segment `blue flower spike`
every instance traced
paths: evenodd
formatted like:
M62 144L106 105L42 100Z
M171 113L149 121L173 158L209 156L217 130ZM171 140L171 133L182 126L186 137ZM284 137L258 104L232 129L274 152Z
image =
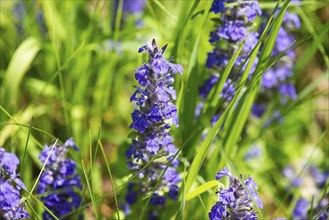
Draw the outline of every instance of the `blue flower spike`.
M178 184L181 180L177 171L178 159L173 159L178 150L173 143L173 139L170 135L169 132L172 125L178 126L177 108L172 101L176 99L176 92L173 87L174 79L172 74L182 73L182 66L179 64L173 64L170 60L164 59L163 54L166 50L167 44L161 48L157 46L155 39L152 42L139 48L138 53L145 52L148 54L148 63L144 63L141 67L136 69L135 78L139 84L136 89L130 100L134 103L135 108L132 114L133 123L129 127L134 129L132 144L125 153L129 161L128 166L134 173L138 173L139 181L135 182L129 184L126 199L126 203L130 206L137 202L139 197L146 194L151 195L150 202L152 207L164 207L168 198L176 200L178 196ZM153 189L164 170L166 170L158 186L154 192ZM149 217L159 212L153 208L149 213ZM139 172L147 163L149 165L143 171ZM130 209L125 206L125 207L128 215Z
M216 179L219 180L225 176L229 177L230 183L227 189L221 189L218 193L218 200L214 206L211 209L209 213L209 220L216 220L233 219L244 220L246 219L255 220L258 218L254 210L253 205L253 199L257 206L261 209L264 207L257 193L258 186L249 175L246 179L242 179L242 174L239 178L244 180L244 184L241 183L239 179L235 178L225 166L222 170L217 173Z

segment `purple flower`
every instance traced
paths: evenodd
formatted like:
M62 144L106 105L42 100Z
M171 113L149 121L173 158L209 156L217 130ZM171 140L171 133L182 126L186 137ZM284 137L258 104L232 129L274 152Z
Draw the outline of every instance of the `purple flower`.
M206 63L207 68L221 68L227 65L228 63L228 56L225 52L225 51L220 50L219 48L215 48L214 50L208 53L208 55Z
M218 193L218 200L209 213L209 220L230 219L249 219L256 220L257 218L256 214L253 209L252 198L255 200L257 206L262 209L263 205L256 191L258 188L257 184L254 182L250 176L244 179L244 183L247 188L246 190L242 184L239 179L235 178L225 166L216 176L217 181L218 180L225 176L229 177L230 183L229 187L226 189L221 189Z
M279 85L279 91L282 96L281 100L281 104L285 104L287 102L287 98L289 97L293 100L295 100L297 97L296 91L294 85L289 83L290 84L285 84Z
M328 218L329 211L328 207L329 203L329 199L328 198L329 194L328 193L323 196L319 202L317 202L313 203L313 207L310 207L311 202L303 198L299 198L293 211L293 218L296 219L303 219L301 220L307 219L311 219L309 215L311 210L312 210L313 214L313 218L316 216L320 217L317 219L322 220L327 220ZM313 202L318 200L316 198Z
M143 11L146 5L146 1L144 0L123 0L123 11L129 13L134 13L132 14L144 12Z
M229 41L235 42L244 40L247 34L247 28L245 27L243 22L238 21L232 22L234 21L227 21L226 23L218 28L218 33L217 33L220 38L223 38Z
M247 160L248 161L261 156L262 155L262 151L260 147L256 145L255 146L251 146L253 147L244 155L245 160Z
M257 43L260 35L256 32L251 32L250 28L257 15L261 15L261 11L257 0L249 1L248 2L242 1L223 0L219 1L214 0L211 10L216 14L222 12L219 16L220 22L216 22L215 30L211 32L209 42L213 44L213 50L208 53L206 64L206 67L214 71L200 88L199 93L200 99L206 99L213 87L220 77L220 73L224 70L239 46L246 40L241 52L237 58L227 80L224 84L223 89L218 97L221 101L222 104L212 119L211 123L213 124L218 118L233 98L236 93L236 89L241 79L241 70L244 71L246 67L246 62L251 52ZM256 59L250 73L250 78L257 64L257 59ZM224 2L233 3L238 3L233 6L224 5ZM198 105L197 113L201 112L201 105Z
M210 220L220 220L225 219L226 215L227 217L226 207L224 205L217 203L211 208L211 210L208 215Z
M260 117L264 114L265 110L265 105L263 104L253 104L251 110L252 114L257 117Z
M329 173L328 172L324 172L322 173L317 167L312 165L312 166L309 167L309 171L311 175L314 179L317 185L317 187L321 188L324 187L329 176Z
M310 203L306 200L301 198L301 199L298 200L293 212L293 218L307 219L307 212L309 204Z
M200 86L199 93L200 98L207 98L207 97L211 90L218 80L219 79L219 75L217 74L212 74L207 80L201 88Z
M293 212L293 218L300 219L310 219L310 210L312 210L313 216L319 216L319 219L323 220L328 219L328 211L329 211L327 207L329 203L329 194L327 193L323 195L320 191L323 191L328 178L328 172L321 172L318 168L312 165L303 171L302 176L297 176L295 169L291 166L286 166L283 170L283 176L289 179L290 183L289 184L289 188L294 188L294 190L305 187L309 188L313 188L314 192L313 194L314 198L310 198L306 199L302 197L299 197ZM309 176L306 180L303 176ZM313 186L314 187L310 186L313 179ZM306 195L302 193L302 196L308 196ZM310 205L312 202L312 208ZM307 185L303 184L306 183Z
M162 206L162 207L164 206L166 201L166 197L158 195L157 193L154 193L151 199L150 200L150 204L154 206Z
M4 148L0 147L0 219L11 220L31 218L27 212L24 208L25 204L20 202L21 198L20 192L22 188L26 189L24 183L20 180L19 176L16 172L19 162L19 160L15 154L6 152Z
M210 10L211 11L215 13L216 14L221 12L224 11L224 4L225 0L214 0L212 4L212 6Z
M255 19L257 15L261 15L262 13L262 12L259 5L258 1L250 1L252 2L245 3L243 4L242 11L241 13L238 13L238 15L242 14L247 17L249 22Z
M220 171L218 172L216 176L216 180L218 180L222 178L224 176L228 176L231 180L233 177L230 171L225 167Z
M123 2L122 8L121 25L122 26L127 22L130 17L134 18L135 24L136 27L139 28L143 26L142 14L146 5L146 0L122 0ZM113 19L112 28L116 27L115 26L115 20L118 12L119 6L119 0L115 0L114 2L113 13Z
M284 16L283 21L283 25L287 28L285 29L291 30L296 29L297 27L297 29L301 27L301 22L297 14L295 13L286 12L286 14Z
M249 32L247 35L245 43L242 49L242 53L245 54L244 60L245 59L246 59L249 54L250 54L252 50L256 45L258 41L259 37L259 34L256 32Z
M182 66L179 64L174 64L164 58L163 54L166 49L167 45L161 48L157 46L154 38L152 43L139 48L138 52L146 52L149 58L148 62L136 70L135 77L140 85L130 100L135 103L136 108L132 114L133 121L130 127L134 129L138 134L133 140L132 146L127 149L126 156L129 160L128 164L129 168L135 172L139 172L147 164L149 165L138 174L140 180L131 184L128 188L128 193L126 197L126 202L131 206L135 203L142 194L151 193L154 187L157 183L162 172L169 166L164 174L158 187L150 199L150 204L155 207L164 207L168 197L172 199L177 199L178 195L178 184L181 180L176 170L179 161L175 158L172 163L168 164L177 152L177 149L173 143L173 139L169 133L171 126L170 121L178 127L177 108L172 102L176 97L176 92L172 86L174 82L173 74L182 73ZM155 160L150 163L153 157Z
M148 128L150 127L150 123L148 121L146 115L141 112L137 110L136 110L132 113L133 123L129 126L132 128L133 128L138 131L143 132Z
M235 6L231 7L224 7L223 1L214 0L212 6L211 10L216 14L219 12L223 12L221 16L222 25L216 26L216 31L212 32L211 35L212 43L219 40L221 38L223 38L231 42L236 43L236 41L240 41L244 39L248 31L248 27L254 19L255 19L257 15L261 15L261 10L258 3L256 0L245 3L241 2ZM219 37L221 37L218 39L215 35L216 32ZM233 0L228 2L234 2ZM218 40L214 40L216 37Z
M69 159L67 155L69 148L71 148L78 152L78 148L71 137L65 142L63 146L57 144L54 146L48 146L46 145L39 157L40 161L44 164L47 160L47 163L38 183L38 191L41 195L41 200L48 209L52 211L52 213L58 217L71 214L81 205L81 197L78 192L78 189L82 189L82 186L80 182L80 177L76 171L76 164L73 160ZM43 214L43 219L55 219L46 210ZM82 216L78 217L82 219Z
M263 112L265 111L265 107L269 101L270 101L277 95L281 96L280 103L281 105L285 105L289 100L294 100L298 97L294 86L290 78L292 78L295 59L295 54L292 48L294 44L295 38L290 32L296 28L300 28L301 24L298 16L294 13L286 12L283 21L282 25L279 30L277 38L273 49L272 56L282 55L283 57L281 59L277 60L275 64L263 74L262 82L259 96L256 102L258 106L263 106L264 108ZM252 114L257 117L261 117L262 115L257 108L252 108ZM272 118L266 122L266 126L271 122L276 121ZM282 120L282 116L276 119L278 120Z
M220 95L220 99L221 98L227 101L231 101L233 98L236 92L236 91L235 87L231 79L228 79L224 84L223 90L222 91Z
M296 99L297 97L296 93L295 88L292 84L283 84L279 86L279 90L281 94L281 95L286 96L288 96L292 98L292 99Z

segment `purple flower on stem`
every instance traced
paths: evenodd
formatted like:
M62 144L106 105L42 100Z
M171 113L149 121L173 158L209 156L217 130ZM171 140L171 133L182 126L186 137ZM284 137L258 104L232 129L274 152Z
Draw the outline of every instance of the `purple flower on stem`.
M262 154L262 149L257 145L253 145L255 146L252 146L250 150L244 155L244 159L248 161L261 156Z
M19 162L19 160L16 155L12 153L6 152L4 148L0 147L0 219L11 220L26 219L30 217L26 210L24 209L25 203L21 203L21 197L20 193L23 187L26 191L26 188L24 184L21 180L16 172Z
M263 74L262 82L259 96L255 104L257 106L263 106L264 108L261 112L256 108L252 108L252 114L257 117L261 117L266 110L265 107L270 100L277 95L281 98L280 102L282 106L286 104L289 100L293 100L297 99L297 94L293 83L291 83L291 78L293 74L293 71L295 59L295 53L291 47L294 45L295 37L290 33L293 29L300 28L301 24L298 15L287 11L284 17L282 25L279 30L277 38L273 49L272 56L283 55L274 65ZM275 119L277 118L272 117L267 123L279 120L282 120L282 117Z
M306 219L307 219L307 211L309 206L309 202L306 200L301 198L301 199L298 200L293 212L293 218Z
M235 178L225 166L216 176L217 181L218 180L225 176L229 177L230 183L229 187L226 189L221 189L218 193L218 200L216 204L212 207L209 213L209 220L234 219L247 219L256 220L257 218L256 214L253 209L253 205L252 201L254 200L257 206L262 209L263 205L256 191L258 188L257 184L254 182L250 176L244 179L244 184L241 183L239 179ZM239 177L242 179L242 176Z
M312 165L303 171L302 176L298 176L295 170L292 166L286 166L283 170L283 175L290 180L289 188L294 188L295 191L296 188L305 189L305 186L307 191L301 191L301 197L299 197L294 209L292 215L294 219L311 219L310 213L312 209L312 217L318 216L320 220L328 219L328 211L329 197L328 193L321 195L323 193L320 193L324 188L328 178L328 172L321 172L318 168ZM312 199L307 192L311 191L309 190L312 189ZM303 176L308 176L308 178L303 178ZM312 207L310 206L312 202Z
M216 14L221 12L224 11L224 0L214 0L212 4L212 6L210 10L211 11L215 13Z
M173 143L173 139L169 133L172 123L178 127L177 108L172 102L176 97L176 92L172 86L174 81L172 74L182 73L182 66L179 64L174 64L162 57L166 49L167 45L162 48L158 47L154 39L152 43L141 47L138 51L140 53L144 51L148 54L148 62L136 70L135 77L140 86L136 86L136 90L131 98L131 102L134 102L136 107L132 115L133 122L130 127L134 129L138 133L134 139L132 145L128 148L126 155L129 160L128 165L131 170L137 173L140 180L129 185L126 201L130 206L134 204L142 194L149 193L153 193L149 203L154 207L164 207L168 197L172 199L177 199L178 195L178 184L181 180L176 170L178 163L177 159L172 160L177 151ZM157 183L161 174L166 169L167 169L154 193L153 188ZM139 172L147 164L149 165L143 171ZM151 163L148 162L154 159Z
M81 205L81 197L77 190L82 189L82 186L80 182L80 177L76 171L76 165L75 160L69 159L67 155L69 148L71 148L78 152L78 148L71 137L65 142L63 146L57 144L54 146L45 146L45 147L39 156L41 163L47 163L38 183L38 191L41 195L41 200L48 209L57 217L63 217L73 213ZM55 219L47 210L43 214L43 219ZM82 216L78 217L82 219Z
M229 77L225 83L222 91L218 98L222 100L222 105L218 111L212 119L212 124L221 114L223 110L233 98L236 93L236 89L241 77L240 69L244 70L246 65L242 66L248 58L252 50L257 43L259 36L257 32L251 32L250 28L257 15L261 15L261 11L257 0L249 1L214 0L211 9L216 14L220 13L220 21L216 25L215 30L211 32L209 42L213 44L213 50L208 53L206 64L207 68L211 69L213 72L200 88L199 93L201 99L206 99L211 90L220 77L220 73L224 70L232 56L243 42L245 40L244 46L240 54L237 58ZM200 103L196 112L197 113L196 118L201 112L202 106ZM225 2L230 3L238 3L233 6L224 5ZM250 74L254 71L256 63L255 63ZM226 46L219 46L219 43Z
M135 14L143 12L144 9L146 5L146 1L144 0L123 0L123 11L129 13Z

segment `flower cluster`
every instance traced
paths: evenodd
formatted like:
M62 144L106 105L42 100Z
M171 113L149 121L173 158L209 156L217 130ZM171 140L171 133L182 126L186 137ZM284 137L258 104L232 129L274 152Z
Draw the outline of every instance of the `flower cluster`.
M321 173L318 168L312 165L313 166L308 167L303 173L304 177L305 176L309 177L314 181L313 186L319 189L325 186L326 182L329 177L329 173L327 172ZM304 178L303 178L300 176L298 176L295 170L292 166L286 166L283 170L283 176L289 179L290 185L289 183L289 188L292 187L298 187L302 185Z
M264 73L262 80L261 88L259 96L252 108L252 114L257 117L261 117L265 111L265 108L268 102L278 95L280 96L281 101L280 101L282 105L286 104L289 99L295 100L297 96L294 85L291 81L291 76L292 78L295 59L295 52L291 48L293 45L295 38L290 32L295 29L300 28L301 24L298 16L294 13L290 12L286 12L275 43L272 54L273 57L283 55L271 68Z
M146 5L146 1L144 0L124 0L123 3L123 11L129 13L141 13L144 9Z
M122 14L121 18L123 25L127 20L127 18L131 15L135 15L135 23L136 27L141 27L143 24L143 22L141 18L141 15L146 5L146 0L123 0L122 10ZM114 16L116 16L119 5L119 0L116 0L114 3Z
M41 200L48 209L56 216L62 219L69 218L69 215L73 213L81 204L81 197L77 190L82 188L80 181L80 177L76 171L76 164L73 160L68 158L67 155L69 148L72 148L78 152L78 148L71 137L62 146L58 144L51 146L46 145L39 157L40 161L44 164L46 163L45 168L40 178L38 185L38 191L41 195ZM47 210L43 214L43 219L55 219Z
M329 205L328 195L322 196L321 197L320 192L325 186L329 176L329 172L322 172L315 166L312 165L303 171L303 176L297 174L295 170L292 166L288 166L283 169L283 176L289 179L289 188L299 188L301 195L297 202L293 212L293 219L310 219L309 214L311 213L307 210L313 209L313 217L318 216L319 214L319 219L328 219L328 209L325 210L325 206ZM314 199L313 203L313 207L311 207L311 199Z
M217 173L216 178L218 180L225 176L229 177L230 183L229 187L226 189L221 189L218 193L218 200L216 204L212 207L209 213L209 220L234 219L248 219L253 220L257 219L256 213L253 209L253 199L259 208L263 208L263 205L256 191L258 188L257 184L254 182L250 176L244 179L244 184L241 183L239 179L235 178L225 166L221 171ZM240 175L241 180L243 175Z
M327 220L329 216L329 211L328 207L329 203L329 199L328 198L329 194L326 195L327 198L322 198L317 204L313 204L313 207L309 207L311 206L311 202L303 198L299 198L293 211L293 219L303 219L301 220L308 219L313 219L317 216L318 218L316 219L321 220ZM310 210L312 210L313 216L313 218L310 217Z
M250 27L255 19L257 15L261 15L261 11L259 6L258 1L252 1L246 2L242 1L234 1L226 0L225 2L231 3L236 2L237 4L231 7L224 7L220 6L221 10L216 7L218 0L214 0L211 11L215 12L221 12L220 23L216 25L215 30L210 33L210 37L209 42L213 44L214 50L209 53L208 54L206 65L209 68L218 68L220 69L225 68L230 59L232 54L236 51L238 46L246 39L246 41L242 51L236 62L236 66L240 66L245 60L248 56L251 51L256 44L258 40L258 33L250 31ZM227 48L223 49L225 47L219 47L219 43L227 42Z
M244 185L240 181L240 180L234 177L228 169L225 166L222 170L217 173L216 178L218 180L225 176L229 177L230 181L230 186L226 189L221 189L218 193L218 201L211 209L209 213L209 219L213 220L226 219L257 219L256 214L253 209L253 205L252 201L254 200L259 208L263 209L263 204L258 195L256 191L259 187L257 185L250 176L244 179ZM243 175L240 175L241 180ZM247 189L243 186L245 185Z
M137 131L132 133L133 138L132 144L126 152L126 156L129 160L128 164L129 168L137 173L140 181L131 183L128 188L128 193L126 197L126 202L130 205L135 203L139 195L152 193L155 186L159 180L161 182L154 192L150 200L150 204L154 206L164 206L166 199L166 193L169 198L176 199L178 195L178 188L177 184L181 181L176 169L178 163L178 159L174 159L174 155L178 152L173 143L173 139L169 133L171 126L171 122L178 127L177 108L172 102L176 97L176 93L172 85L174 81L172 74L182 73L182 66L179 64L173 64L162 56L167 46L159 48L153 38L152 43L139 48L139 52L147 51L149 61L136 70L135 77L140 86L136 86L136 90L130 100L134 103L135 108L132 114L133 121L130 127ZM161 173L168 167L161 180L159 178ZM147 164L146 168L142 170Z
M0 219L6 219L6 220L30 218L30 217L26 210L24 209L25 203L21 203L21 199L20 192L23 187L26 190L25 184L21 180L16 172L19 162L19 160L15 154L11 153L5 152L5 149L1 147L0 150Z
M199 93L200 98L202 99L206 98L213 87L220 77L220 73L227 65L232 56L241 44L245 39L245 43L241 52L236 60L233 68L229 75L229 77L225 83L220 97L223 101L223 110L235 95L237 86L241 76L240 70L243 65L248 58L252 50L258 41L259 34L250 30L252 23L261 12L259 5L257 0L245 2L244 1L218 0L214 0L210 10L216 14L221 12L219 23L216 24L215 30L211 32L209 42L213 45L214 49L208 53L206 64L207 68L211 69L214 72L210 76L200 88ZM237 3L233 6L224 6L224 3ZM212 124L219 116L221 111L220 109L218 114L212 120ZM202 103L198 107L200 110ZM254 66L251 71L252 73L254 70Z

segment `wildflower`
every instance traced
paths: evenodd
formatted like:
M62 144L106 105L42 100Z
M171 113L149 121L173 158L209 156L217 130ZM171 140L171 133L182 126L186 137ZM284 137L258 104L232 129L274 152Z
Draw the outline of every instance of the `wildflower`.
M134 14L141 13L144 9L146 5L146 1L144 0L124 0L123 3L123 11L125 12Z
M303 172L303 176L298 176L296 170L291 166L287 166L284 168L282 173L284 177L288 178L290 182L289 188L292 187L297 187L302 186L303 182L310 181L307 183L308 189L308 191L313 192L311 191L315 192L312 194L318 194L317 191L325 186L326 182L329 177L329 173L327 172L321 172L316 166L312 165L311 165ZM312 191L311 188L315 188ZM314 187L309 187L312 185Z
M140 181L129 184L128 189L128 193L126 197L126 201L129 205L133 205L141 194L151 194L160 177L161 173L169 166L159 183L150 200L150 204L155 207L162 207L165 205L167 198L176 199L178 194L178 188L177 184L181 181L176 169L179 160L175 158L171 164L173 157L177 152L177 148L172 144L173 140L169 133L171 127L171 123L178 126L177 108L172 102L176 97L176 92L172 86L174 81L172 74L182 73L182 66L179 64L174 64L162 57L166 49L167 45L161 48L158 47L154 39L151 43L139 48L139 52L145 51L148 55L149 61L136 70L135 77L140 86L136 86L136 90L130 100L135 103L135 108L132 114L133 123L129 126L135 130L132 144L125 154L129 160L128 165L130 169L137 173L147 164L149 165L138 174Z
M78 189L82 190L82 186L80 182L80 177L76 171L76 164L74 160L68 158L67 154L70 148L72 148L78 152L78 148L71 137L65 142L63 146L57 144L54 146L48 146L46 145L39 157L40 161L44 164L46 164L38 184L38 191L41 195L41 200L48 209L57 217L64 219L69 217L68 215L75 211L81 205L81 197L78 192ZM55 219L47 210L43 214L43 219ZM82 216L78 217L82 219Z
M295 38L290 32L297 28L300 28L301 24L298 16L294 13L290 12L286 12L275 43L272 54L273 57L283 54L283 56L268 70L264 74L262 79L260 92L259 96L254 104L252 108L252 114L257 117L261 117L265 111L265 107L270 100L272 100L276 96L280 97L280 101L281 105L285 105L289 100L295 100L297 97L296 91L291 79L293 75L293 71L295 60L295 53L292 48ZM273 118L269 121L281 120L282 116L278 118ZM262 110L260 112L259 107L262 106Z
M249 161L255 158L257 158L261 156L262 154L262 149L257 145L253 145L255 146L252 146L248 152L244 155L244 159L247 161Z
M146 5L146 0L123 0L122 10L122 14L121 19L122 24L126 23L129 17L133 17L136 19L135 22L135 26L138 27L142 27L143 25L143 21L141 17L141 15ZM119 0L115 0L114 5L114 11L113 16L114 14L114 20L116 17L119 5Z
M299 198L293 211L293 218L296 219L311 219L310 214L312 208L313 215L313 219L316 215L317 216L319 217L316 219L323 220L327 220L329 215L329 210L328 208L329 202L328 198L322 198L317 204L313 204L313 207L310 207L311 203L311 202L303 198ZM326 196L328 197L329 195L327 194Z
M0 219L4 219L9 220L15 219L31 218L25 209L24 210L25 203L21 203L21 198L20 193L23 187L26 191L26 187L16 172L19 162L19 160L15 154L6 152L4 148L1 147L0 150Z
M221 107L212 119L212 124L218 119L224 109L225 109L236 93L238 83L241 77L240 69L244 70L245 66L242 67L254 47L258 41L259 33L250 31L250 28L257 15L262 14L257 0L245 2L243 1L219 0L214 0L211 9L216 14L220 13L220 21L215 25L215 30L211 32L209 41L213 46L214 49L210 52L208 54L206 65L213 72L200 88L199 93L200 98L203 99L207 98L208 94L219 79L222 71L224 70L232 56L237 50L237 49L245 39L245 43L240 54L237 58L233 68L227 80L219 97L222 101L222 106ZM202 104L199 104L195 113L201 113ZM224 5L224 2L230 3L234 2L238 3L234 6ZM254 66L251 71L252 73L254 70Z
M250 219L254 220L257 219L256 213L254 212L252 200L254 200L257 206L262 209L263 205L256 191L258 188L257 184L254 182L250 176L244 179L244 186L240 181L240 180L234 177L228 169L225 167L216 175L216 179L218 180L225 176L229 177L230 183L229 187L226 189L221 189L218 193L218 200L216 204L212 207L209 213L209 220L234 219ZM240 175L241 180L243 175Z
M25 4L23 2L19 2L15 4L12 11L13 14L15 19L15 24L17 32L20 37L21 34L21 36L25 34L25 32L23 26L24 17L26 16L27 12L27 10Z
M302 179L297 176L294 169L290 166L286 166L283 170L283 176L287 177L290 181L290 185L289 188L292 187L297 187L301 185L302 181Z
M216 14L223 11L224 9L224 1L220 0L214 0L212 4L212 6L210 10L211 11L215 13Z
M300 192L300 197L299 197L293 212L293 219L309 219L311 218L310 214L312 209L313 217L317 216L321 219L328 219L328 204L329 206L328 192L321 196L321 192L322 192L329 177L328 172L321 172L316 166L312 165L303 171L302 175L297 175L295 170L292 166L288 166L283 169L283 175L290 180L289 188L294 188L295 191L297 188ZM312 207L310 206L312 202Z
M293 212L293 218L295 218L308 219L306 218L307 212L307 210L309 206L309 202L307 200L300 198L297 202L297 203Z

